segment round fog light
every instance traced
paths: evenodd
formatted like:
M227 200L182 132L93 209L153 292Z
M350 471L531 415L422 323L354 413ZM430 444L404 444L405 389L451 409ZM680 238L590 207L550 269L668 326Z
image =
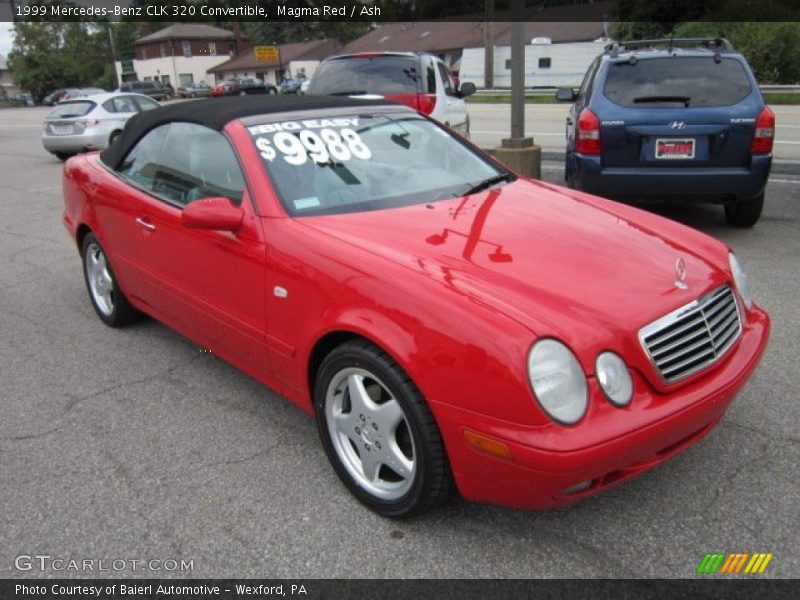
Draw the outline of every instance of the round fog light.
M625 406L631 401L633 394L633 382L625 362L615 353L606 350L598 356L596 362L596 374L598 382L603 392L612 404L619 407Z

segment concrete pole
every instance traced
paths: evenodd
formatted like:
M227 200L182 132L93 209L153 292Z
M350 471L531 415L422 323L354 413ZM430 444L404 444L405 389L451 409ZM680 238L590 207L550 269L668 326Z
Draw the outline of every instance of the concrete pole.
M110 48L112 60L114 67L115 80L116 88L119 88L121 85L120 77L117 71L116 65L117 55L116 50L111 23L106 23L107 31L109 39Z
M519 20L515 20L512 25L511 48L511 139L524 139L525 81L525 43L524 39L525 23ZM521 4L523 0L515 0L512 5Z
M483 43L484 45L484 89L493 89L494 85L494 43L493 26L494 0L485 0L485 11Z
M511 0L512 28L511 69L511 136L502 140L502 146L493 150L494 156L513 171L521 175L539 179L541 175L541 147L533 145L533 138L524 136L525 106L525 25L524 0Z

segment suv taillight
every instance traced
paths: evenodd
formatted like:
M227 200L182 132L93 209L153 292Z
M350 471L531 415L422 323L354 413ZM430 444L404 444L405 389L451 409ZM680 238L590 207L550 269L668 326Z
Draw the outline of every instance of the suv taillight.
M597 155L601 154L600 129L600 123L598 117L588 108L582 111L578 119L575 146L575 151L580 154Z
M756 154L770 153L773 148L775 128L775 116L772 110L766 105L757 118L756 123L754 136L750 147L751 153Z
M431 115L435 109L437 99L435 94L418 94L418 104L420 112L426 115Z

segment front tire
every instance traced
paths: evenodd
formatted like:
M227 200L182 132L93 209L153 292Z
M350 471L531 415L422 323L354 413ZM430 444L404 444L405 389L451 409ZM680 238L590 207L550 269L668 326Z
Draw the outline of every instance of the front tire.
M764 198L764 193L751 200L728 204L725 205L725 214L726 222L730 225L738 227L747 228L754 226L759 219L763 210Z
M124 294L119 287L110 264L102 247L94 233L88 233L84 239L82 245L83 270L89 296L96 313L103 322L112 327L119 327L135 321L141 315L130 304Z
M319 434L326 453L335 471L350 492L370 509L386 517L399 518L416 515L435 507L448 497L452 488L450 469L440 432L424 398L405 372L384 352L363 339L340 345L326 357L318 370L314 388L315 409Z
M75 154L63 152L55 152L53 153L60 161L65 162L71 157Z

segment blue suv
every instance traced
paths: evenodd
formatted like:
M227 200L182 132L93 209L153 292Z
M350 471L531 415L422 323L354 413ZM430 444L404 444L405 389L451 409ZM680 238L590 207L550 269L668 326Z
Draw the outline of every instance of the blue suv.
M568 187L620 200L681 200L723 203L728 224L749 228L757 222L763 209L764 192L771 166L775 124L774 114L764 101L749 64L725 39L686 39L647 40L609 45L590 65L579 91L564 88L557 91L557 100L575 102L568 117L565 176Z

